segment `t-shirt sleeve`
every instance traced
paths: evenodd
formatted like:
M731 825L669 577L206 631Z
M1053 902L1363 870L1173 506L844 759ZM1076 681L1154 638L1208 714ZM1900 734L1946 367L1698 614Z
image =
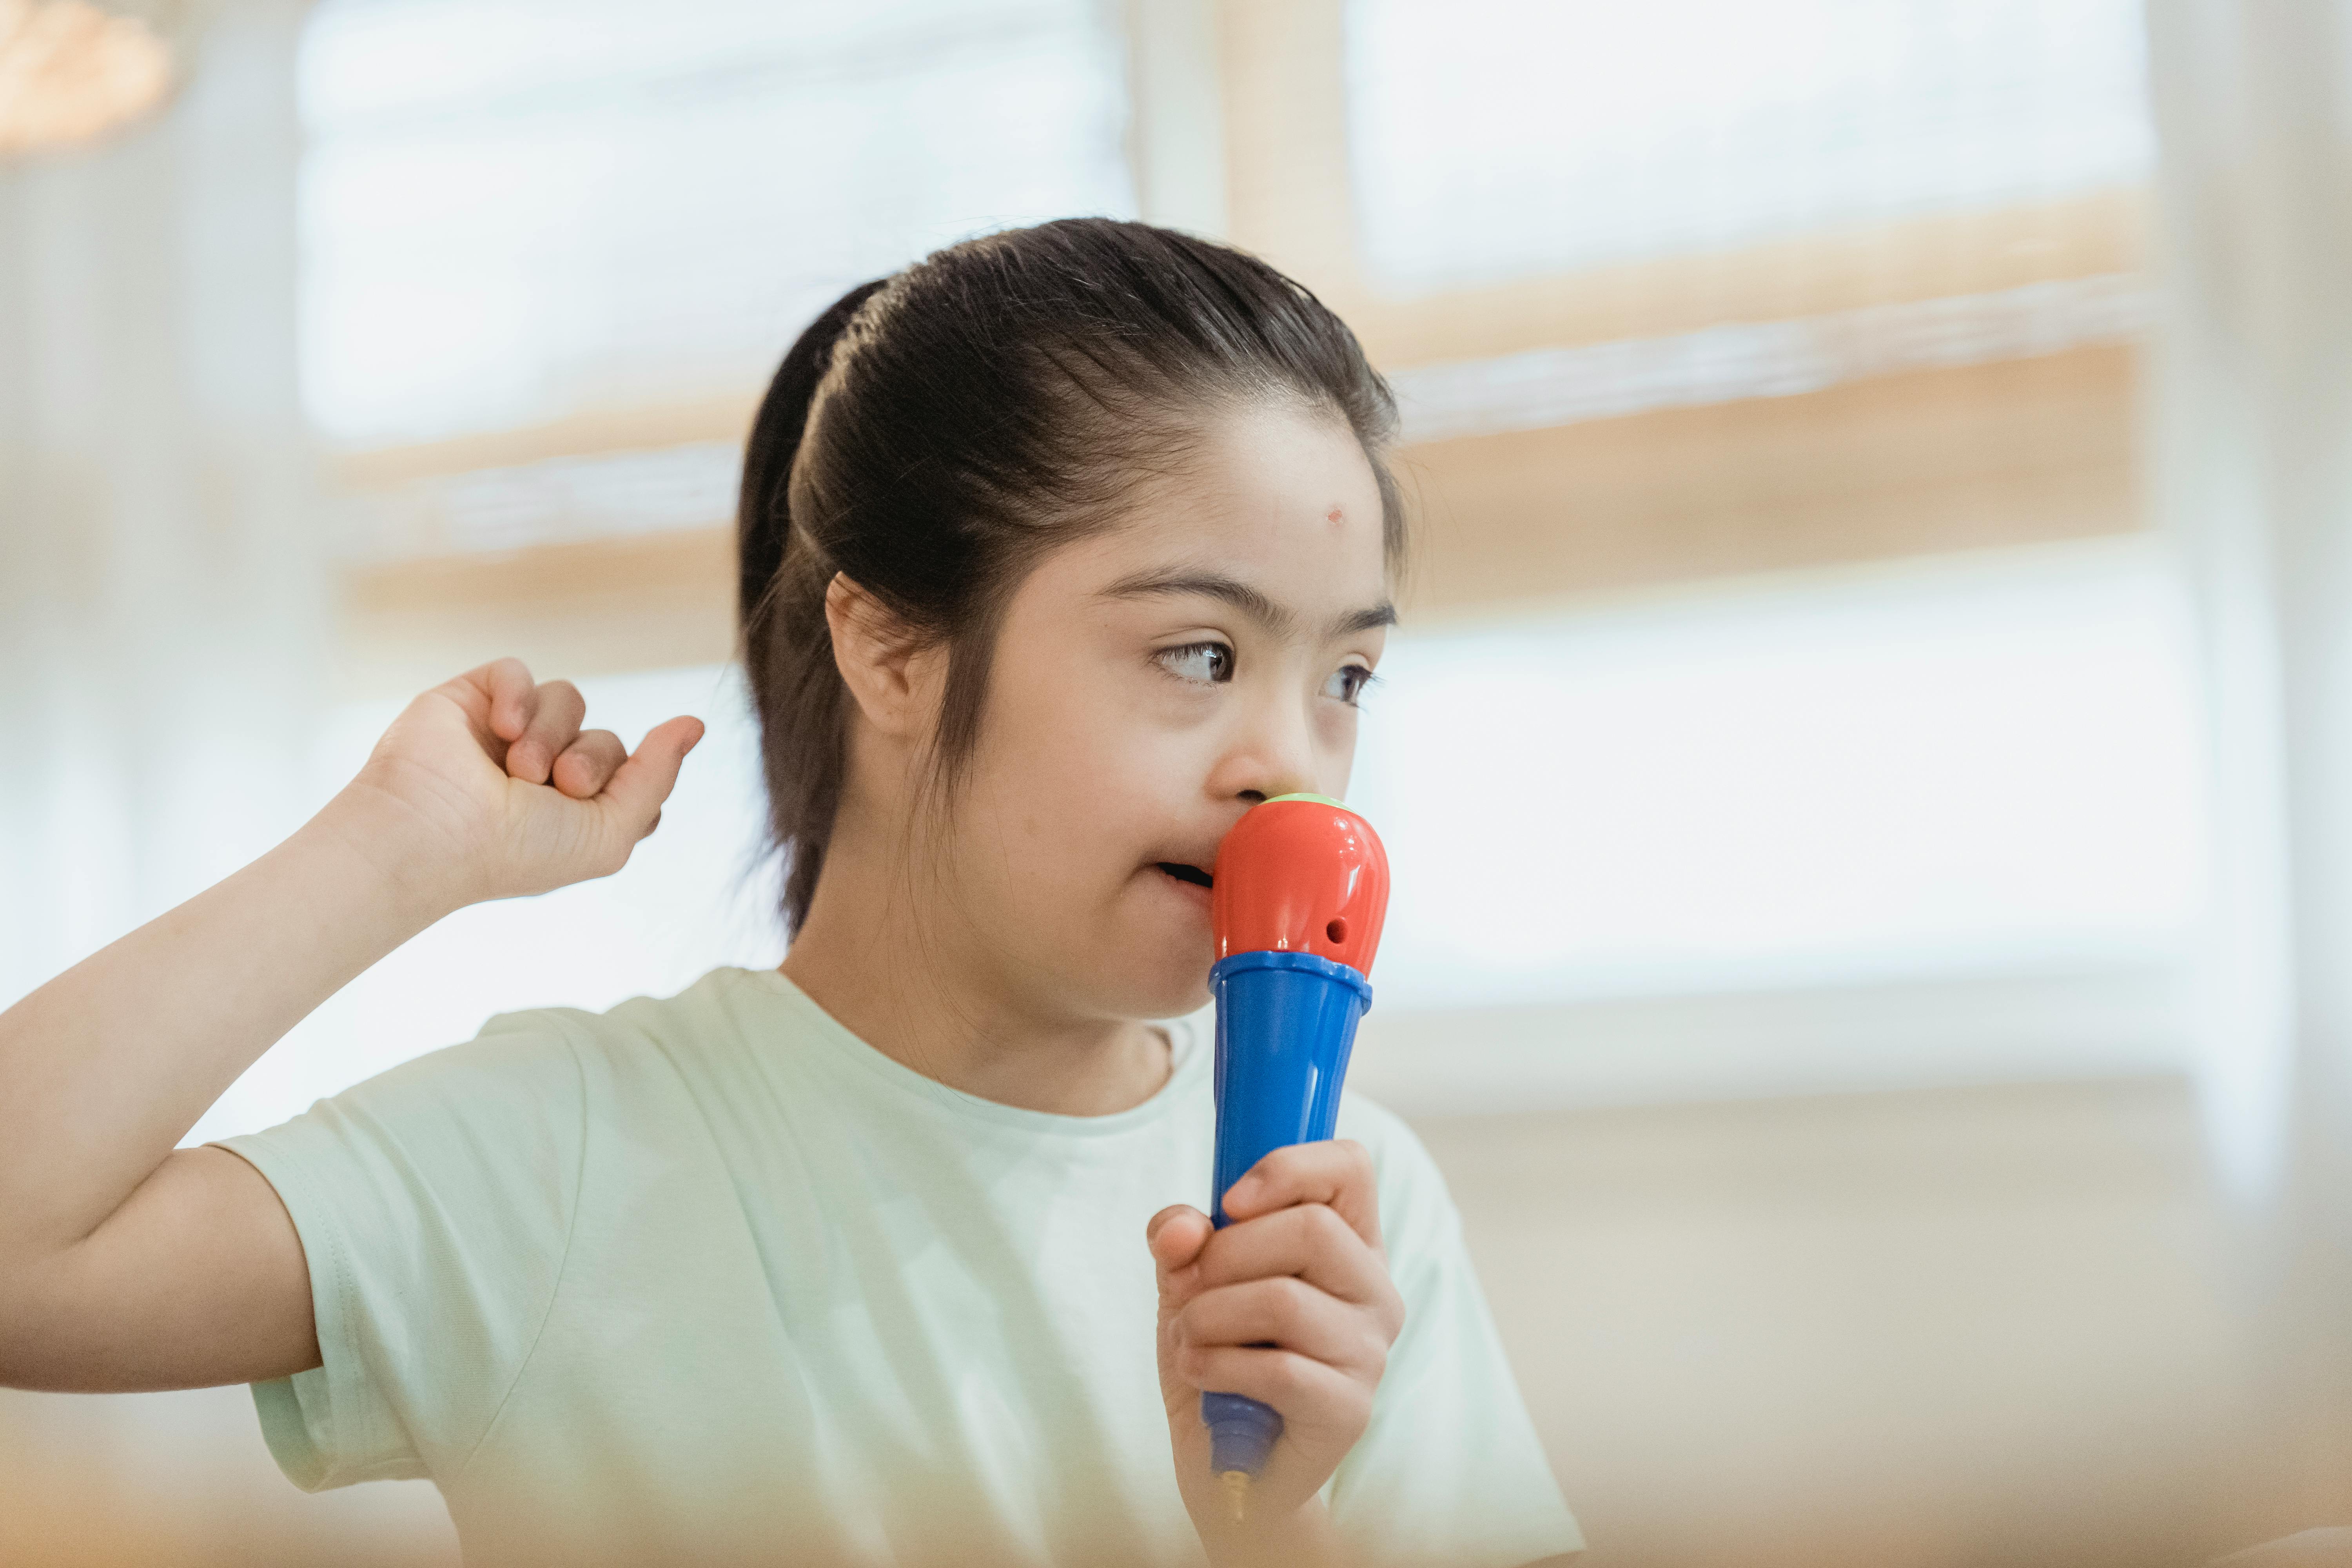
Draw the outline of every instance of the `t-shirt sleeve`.
M374 1479L448 1476L464 1466L517 1379L555 1296L579 1190L586 1115L583 1071L562 1017L542 1012L492 1019L475 1041L423 1057L366 1081L270 1130L219 1141L258 1170L276 1190L294 1222L308 1262L321 1366L252 1387L265 1437L282 1471L307 1491Z
M1351 1100L1339 1131L1368 1142L1379 1166L1383 1233L1392 1275L1406 1306L1406 1321L1386 1364L1368 1429L1336 1473L1328 1496L1335 1522L1362 1562L1388 1565L1443 1563L1465 1568L1508 1568L1583 1550L1583 1539L1555 1480L1507 1361L1463 1238L1459 1215L1435 1163L1404 1123L1373 1104Z

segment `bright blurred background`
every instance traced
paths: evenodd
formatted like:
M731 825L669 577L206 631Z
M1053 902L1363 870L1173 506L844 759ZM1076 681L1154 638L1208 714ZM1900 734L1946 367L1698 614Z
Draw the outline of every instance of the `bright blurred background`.
M1422 544L1352 793L1392 846L1396 912L1354 1085L1410 1116L1448 1172L1525 1390L1597 1566L2183 1564L2352 1511L2352 18L2338 0L100 0L0 2L0 1005L256 856L327 797L410 693L499 653L572 679L625 738L681 710L711 723L660 834L614 879L455 916L358 981L256 1065L191 1139L260 1126L511 1008L669 993L716 963L778 961L751 731L733 670L729 510L750 410L785 344L840 290L975 231L1080 212L1139 216L1224 237L1287 268L1349 319L1400 393ZM447 1518L423 1482L304 1498L268 1462L243 1390L97 1399L0 1394L0 1562L53 1563L453 1563Z

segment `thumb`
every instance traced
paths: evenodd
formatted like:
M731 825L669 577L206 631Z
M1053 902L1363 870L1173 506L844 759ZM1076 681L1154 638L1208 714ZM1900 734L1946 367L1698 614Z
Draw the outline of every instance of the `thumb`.
M635 752L616 770L599 796L635 839L650 832L657 820L661 806L674 787L685 756L699 742L705 731L701 720L682 715L666 721L646 733Z
M1193 1265L1213 1230L1205 1215L1189 1205L1175 1205L1160 1210L1147 1225L1146 1240L1154 1258L1163 1294L1170 1285L1170 1276Z

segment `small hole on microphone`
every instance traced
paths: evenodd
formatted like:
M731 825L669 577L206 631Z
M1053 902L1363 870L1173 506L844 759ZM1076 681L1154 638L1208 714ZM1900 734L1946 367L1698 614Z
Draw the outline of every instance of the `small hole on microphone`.
M1328 922L1326 929L1327 939L1335 945L1344 943L1347 939L1347 923L1344 919L1336 918Z

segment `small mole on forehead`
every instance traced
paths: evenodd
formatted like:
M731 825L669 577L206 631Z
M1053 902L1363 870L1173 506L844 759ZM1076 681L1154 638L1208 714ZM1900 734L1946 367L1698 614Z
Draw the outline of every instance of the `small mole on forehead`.
M1341 522L1343 519L1343 509L1338 505L1333 505L1327 513L1327 521L1335 524Z

